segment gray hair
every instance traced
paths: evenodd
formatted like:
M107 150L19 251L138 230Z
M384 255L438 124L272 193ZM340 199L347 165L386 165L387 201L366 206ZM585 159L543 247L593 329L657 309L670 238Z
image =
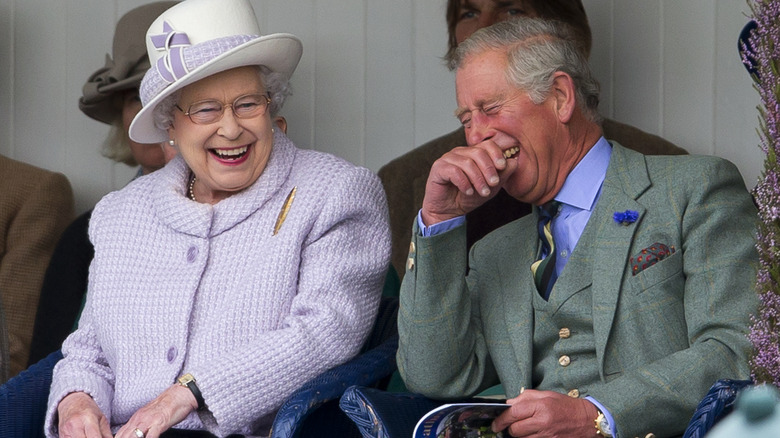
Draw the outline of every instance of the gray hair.
M479 30L458 46L450 64L451 69L459 69L468 57L490 50L500 50L506 53L508 67L505 75L509 83L526 92L534 103L539 104L547 97L551 89L555 72L563 72L571 76L575 84L577 104L589 120L597 123L601 121L598 109L600 87L598 82L593 76L587 60L580 50L572 28L564 23L558 21L533 18L521 17L516 19L501 22Z
M135 160L130 147L130 141L120 116L112 121L110 130L103 142L101 148L101 154L105 157L117 162L125 164L132 167L138 164Z
M268 109L272 118L276 116L282 108L287 97L292 94L292 88L287 77L279 73L271 71L268 67L259 64L257 71L271 101ZM181 95L181 90L177 90L161 101L153 110L153 118L155 126L159 129L166 130L172 125L174 118L174 109Z

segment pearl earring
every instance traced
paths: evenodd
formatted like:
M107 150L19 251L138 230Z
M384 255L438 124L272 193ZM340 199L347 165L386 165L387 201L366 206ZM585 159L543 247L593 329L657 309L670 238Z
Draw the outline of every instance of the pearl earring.
M169 140L168 142L171 147L173 147L175 144L174 140Z

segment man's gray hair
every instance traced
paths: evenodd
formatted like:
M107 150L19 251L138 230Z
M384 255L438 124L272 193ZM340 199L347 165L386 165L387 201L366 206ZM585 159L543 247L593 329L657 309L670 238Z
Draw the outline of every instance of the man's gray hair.
M288 78L281 74L272 71L263 65L256 66L262 82L271 100L268 110L272 118L278 114L282 107L287 97L292 94L292 89ZM175 107L181 95L181 90L178 90L161 101L155 108L153 112L153 117L156 128L166 130L173 124Z
M572 77L576 90L576 98L578 105L588 119L594 122L600 122L602 117L598 114L599 92L599 84L592 74L587 60L578 48L575 35L569 26L559 21L521 17L480 29L459 45L450 63L452 69L459 69L466 59L473 55L492 50L500 50L506 53L508 65L506 75L509 83L526 92L534 103L539 104L548 96L553 83L554 73L563 72Z

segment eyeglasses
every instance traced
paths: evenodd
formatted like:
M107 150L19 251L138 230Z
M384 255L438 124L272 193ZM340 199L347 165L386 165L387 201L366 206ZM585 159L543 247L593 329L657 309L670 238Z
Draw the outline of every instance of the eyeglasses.
M272 100L266 94L250 94L238 97L232 104L226 104L220 101L214 100L205 100L196 102L190 105L187 111L184 111L178 104L174 105L187 116L193 123L203 125L218 122L223 116L225 107L231 107L235 117L245 119L255 117L264 114Z

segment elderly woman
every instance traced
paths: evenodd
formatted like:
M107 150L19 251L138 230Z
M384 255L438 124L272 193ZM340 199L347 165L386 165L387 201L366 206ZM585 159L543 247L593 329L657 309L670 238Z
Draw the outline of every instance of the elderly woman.
M89 231L95 250L86 305L77 330L63 344L64 359L55 367L45 430L47 436L98 437L155 438L165 431L207 430L219 436L266 434L278 407L299 385L356 355L373 323L389 258L389 235L384 191L373 173L326 154L297 148L273 123L270 115L281 106L288 89L287 82L302 55L300 41L290 34L261 35L249 0L186 0L163 13L147 32L147 47L152 66L140 86L143 106L130 127L131 138L144 143L168 140L180 153L167 166L103 198L94 209Z

